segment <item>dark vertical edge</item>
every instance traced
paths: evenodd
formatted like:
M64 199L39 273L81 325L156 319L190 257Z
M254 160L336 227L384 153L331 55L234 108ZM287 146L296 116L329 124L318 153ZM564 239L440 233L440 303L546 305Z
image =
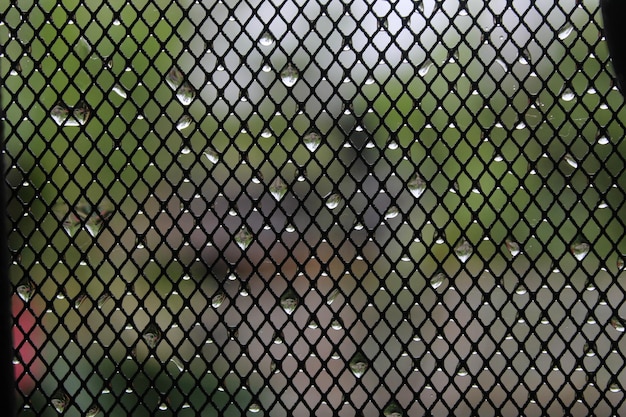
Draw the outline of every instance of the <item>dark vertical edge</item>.
M7 199L5 176L4 154L0 154L0 205L1 209L0 230L0 281L0 404L2 408L1 415L6 416L16 416L15 397L16 387L12 362L13 356L12 323L11 300L11 286L9 274L9 265L8 230L7 223L8 219L6 207ZM5 150L4 129L0 123L0 149ZM0 115L4 115L4 109L0 109Z
M626 0L601 0L600 4L602 12L603 22L603 29L616 79L616 84L623 95L626 95Z

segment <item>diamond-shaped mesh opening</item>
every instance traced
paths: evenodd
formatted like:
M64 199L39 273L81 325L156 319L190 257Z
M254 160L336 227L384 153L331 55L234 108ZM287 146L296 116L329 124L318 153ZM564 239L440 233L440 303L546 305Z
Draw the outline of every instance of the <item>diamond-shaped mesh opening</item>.
M3 150L10 230L14 365L20 415L203 416L265 415L270 416L456 416L625 415L624 298L624 101L614 83L597 0L534 1L424 0L369 1L310 0L222 1L18 0L0 6Z

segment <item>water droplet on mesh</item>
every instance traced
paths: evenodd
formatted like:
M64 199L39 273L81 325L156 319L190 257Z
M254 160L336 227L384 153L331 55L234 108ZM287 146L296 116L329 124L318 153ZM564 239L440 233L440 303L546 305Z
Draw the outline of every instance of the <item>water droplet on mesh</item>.
M317 329L319 326L318 322L315 320L317 319L311 318L308 324L308 328L311 329Z
M271 130L267 128L261 132L261 137L266 138L266 139L272 137L273 135Z
M155 348L161 338L161 332L159 328L154 324L150 324L143 330L142 337L147 345L151 348Z
M328 209L332 210L336 208L341 204L343 203L343 199L341 195L336 193L333 193L328 196L326 200L326 205Z
M214 149L209 147L204 152L204 154L209 161L214 164L216 164L219 160L219 156L218 154Z
M253 236L245 226L242 226L235 236L234 238L239 247L243 250L247 249L248 246L252 243L253 237Z
M96 237L100 232L106 221L108 221L112 214L113 214L114 208L113 204L109 200L104 200L98 205L97 210L92 211L85 224L85 227L92 237Z
M418 174L414 174L409 180L407 184L408 189L415 198L419 198L426 190L426 183Z
M288 233L293 233L295 231L295 227L290 223L288 223L285 227L285 231Z
M562 91L560 96L562 100L568 102L574 100L575 96L575 95L574 91L570 88L569 87L565 87Z
M465 366L463 364L459 364L457 368L456 373L457 376L464 377L468 375L469 373Z
M340 351L334 350L331 355L331 359L335 360L339 360L341 357L341 356L339 352Z
M340 289L336 288L327 296L326 303L329 305L331 305L340 293Z
M173 67L166 76L166 82L172 89L176 91L176 96L180 102L184 105L188 105L192 102L195 97L195 91L189 82L185 80L183 73L179 70L177 68Z
M340 330L344 327L343 326L340 319L336 319L332 321L330 325L333 330Z
M595 283L592 277L588 277L585 284L585 289L588 291L595 291L596 288Z
M610 392L615 393L621 392L621 387L617 382L614 382L610 383L608 388Z
M518 58L518 62L523 65L529 65L532 61L531 55L528 49L524 48L526 49L521 50Z
M85 413L85 417L94 417L98 415L101 411L101 409L98 404L93 404Z
M22 278L19 282L16 287L16 292L21 299L25 302L28 302L32 297L34 293L36 288L34 282L29 278Z
M51 118L60 126L80 126L86 124L90 116L91 110L85 101L80 101L74 108L70 108L62 104L57 104L51 111Z
M310 152L314 152L317 150L321 143L321 137L320 133L314 130L311 130L305 134L303 138L303 142Z
M370 77L372 76L368 77L364 80L365 85L371 85L375 84L375 80L374 77Z
M125 99L127 98L127 93L125 89L119 84L115 84L112 88L113 93L114 92L121 97Z
M518 243L511 239L506 239L505 244L507 249L511 255L513 257L517 256L520 252L520 247Z
M568 154L567 153L564 157L565 161L572 167L574 168L578 168L578 164L577 162L572 155Z
M217 293L212 297L211 302L212 307L216 309L220 307L226 299L226 294L221 291Z
M259 39L259 44L262 46L266 46L264 47L270 46L275 42L275 38L274 37L271 33L266 31L267 32L262 33Z
M168 409L168 405L165 402L161 402L159 406L159 410L164 411Z
M582 237L578 237L571 245L570 248L571 252L577 260L582 261L589 252L590 246L588 242Z
M74 301L74 308L78 309L87 298L87 295L83 293L82 293L78 295Z
M508 72L508 64L504 59L500 58L495 58L495 62L506 72Z
M562 40L565 40L571 34L573 30L573 26L571 23L567 22L559 29L558 34L558 38Z
M417 9L420 13L424 13L424 1L422 0L415 0L416 5Z
M281 306L285 312L289 315L293 313L298 306L299 302L299 296L293 288L287 288L281 297L280 302Z
M613 316L610 321L611 326L616 330L619 332L623 332L625 331L625 327L623 321L618 317L617 316Z
M192 121L192 120L191 116L187 115L183 115L178 121L175 127L179 130L183 130L187 128L191 125Z
M397 206L393 206L389 208L388 208L384 215L384 219L388 220L397 217L400 213L400 211L398 207Z
M63 227L67 234L72 238L81 227L81 220L77 215L70 211L68 205L64 203L58 203L53 206L53 211L62 222Z
M282 332L277 330L274 334L273 337L273 343L276 344L281 344L284 342L284 338Z
M279 177L276 177L269 187L269 190L273 197L278 201L279 201L283 198L286 193L288 188L286 183Z
M175 356L174 355L171 359L171 363L172 361L179 371L180 372L184 372L185 368L184 365L180 359Z
M69 394L62 388L61 388L54 392L50 400L52 405L58 413L63 413L69 404L70 400Z
M447 278L444 272L437 272L431 277L430 282L430 286L435 290L442 286Z
M299 73L296 67L291 64L287 64L285 68L280 72L280 77L283 83L288 87L292 87L297 82L299 77Z
M595 345L591 342L586 342L583 348L583 350L584 354L589 357L592 357L596 355L595 349Z
M349 362L349 366L351 371L357 378L361 378L366 371L368 370L369 366L369 361L365 355L361 351L357 351L353 356Z
M254 402L249 405L248 410L249 411L253 413L257 413L261 411L261 407L259 403Z
M384 408L383 413L384 417L403 417L403 412L399 405L394 401L390 403Z
M625 261L624 260L621 256L617 259L616 264L618 270L623 270L625 265Z
M107 291L108 292L105 292L98 298L97 303L98 308L102 308L107 302L113 298L111 294Z
M515 292L516 294L521 295L525 295L528 291L526 286L522 284L520 284L516 287Z
M390 150L395 150L399 148L399 146L398 142L393 139L390 139L387 143L387 148Z
M606 145L610 143L610 140L608 136L605 132L601 131L599 131L596 137L596 140L599 145Z
M418 70L418 74L422 77L426 76L431 68L434 64L431 59L427 59Z
M466 262L472 254L473 253L473 249L470 243L470 242L465 239L462 238L454 249L455 253L461 262Z

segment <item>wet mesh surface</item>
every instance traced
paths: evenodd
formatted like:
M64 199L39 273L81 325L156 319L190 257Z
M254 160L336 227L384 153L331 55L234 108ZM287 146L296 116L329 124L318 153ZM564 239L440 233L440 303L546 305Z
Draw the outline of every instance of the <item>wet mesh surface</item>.
M20 0L0 6L2 122L12 265L15 365L20 415L197 416L449 416L624 415L624 206L624 100L613 84L597 0L547 2L454 0L392 1L172 1Z

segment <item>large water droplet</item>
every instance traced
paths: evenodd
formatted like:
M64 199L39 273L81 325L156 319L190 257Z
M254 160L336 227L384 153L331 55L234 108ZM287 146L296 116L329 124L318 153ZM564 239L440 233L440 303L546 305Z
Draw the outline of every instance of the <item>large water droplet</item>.
M426 59L422 65L418 70L418 74L422 77L426 76L431 68L434 64L431 59Z
M286 183L279 177L276 177L269 187L269 190L273 197L278 201L279 201L283 198L286 193L288 188Z
M596 355L595 346L592 342L588 342L584 344L583 350L584 354L589 357L592 357Z
M416 198L418 198L425 192L426 188L426 183L418 174L414 174L407 183L407 186L412 195Z
M305 134L303 138L303 142L310 152L314 152L317 150L321 143L321 137L320 133L314 130L311 130Z
M187 115L183 115L178 121L175 127L179 130L183 130L187 128L191 125L192 121L192 120L191 116Z
M271 33L266 31L267 32L262 33L259 39L259 43L260 45L265 47L270 46L275 42L275 38L274 37Z
M529 65L532 61L531 55L528 49L524 48L525 49L521 50L518 58L518 62L523 65Z
M253 236L251 232L244 226L242 226L235 236L234 239L235 241L242 250L245 250L251 244L253 240Z
M433 289L437 289L443 285L447 278L445 274L446 273L440 272L435 273L430 279L430 285Z
M329 305L331 305L335 300L340 293L340 289L336 288L327 296L326 303Z
M343 325L340 319L338 318L332 321L330 325L333 330L339 330L343 329Z
M574 99L576 96L573 90L569 87L564 87L562 91L560 96L562 100L568 102L574 100Z
M328 209L332 210L336 208L341 204L343 203L343 198L340 194L336 193L333 193L328 196L326 200L326 205Z
M155 348L158 343L161 339L161 332L159 328L154 324L150 324L143 330L142 337L147 345L151 348Z
M573 26L571 23L567 22L559 29L558 34L558 38L562 40L566 39L571 34L573 30Z
M574 168L578 168L578 163L571 154L566 154L564 157L565 161L572 167Z
M221 306L226 299L226 295L224 292L220 291L221 292L218 292L212 297L211 302L212 307L217 309Z
M456 371L456 375L462 377L464 377L468 375L469 373L467 369L464 364L460 363L459 364Z
M367 358L361 351L357 351L353 356L349 362L349 366L351 371L357 378L361 378L366 371L368 370L369 366L369 362Z
M253 413L257 413L261 411L261 405L255 402L253 402L249 405L248 410L249 411Z
M607 134L603 131L600 131L597 133L596 140L599 145L606 145L610 143L610 140Z
M86 294L82 293L75 298L74 303L74 308L78 309L87 298L88 298Z
M205 156L211 163L216 164L219 160L219 156L217 152L212 148L208 147L210 148L205 149L204 154Z
M171 358L171 362L176 366L179 371L180 372L184 372L185 368L183 363L178 357L174 356Z
M85 412L85 417L94 417L98 415L101 411L100 405L94 404Z
M80 101L73 109L63 104L57 104L51 111L51 118L60 126L80 126L86 124L92 111L85 101Z
M106 291L98 298L97 303L98 308L102 308L108 301L113 299L113 298L110 292Z
M394 401L390 403L384 408L383 413L384 417L403 417L403 412L399 405Z
M62 388L60 388L54 392L50 400L52 405L58 413L63 413L69 404L70 400L70 395Z
M473 253L473 249L469 241L463 238L462 238L454 249L455 253L461 262L466 262Z
M570 248L571 252L577 260L582 261L589 252L590 246L588 242L582 237L578 237L571 245Z
M121 97L125 99L127 98L127 93L126 91L121 84L114 84L111 90Z
M85 224L85 227L91 235L92 237L96 237L100 232L105 223L111 216L113 214L114 208L113 204L107 200L103 200L98 206L96 210L92 211Z
M176 95L179 101L184 105L188 105L192 102L195 97L195 91L189 82L185 80L185 77L181 71L174 67L166 74L166 82L172 89L176 91Z
M289 288L281 295L280 302L281 306L285 312L289 315L293 313L298 306L299 302L299 296L293 288Z
M80 228L81 226L81 221L79 217L74 213L70 211L68 205L64 203L58 203L53 206L53 211L62 223L64 229L69 236L73 237Z
M624 322L618 317L617 316L613 316L610 321L611 326L616 330L619 332L624 332L625 330Z
M284 337L282 333L283 332L276 330L273 336L273 343L276 344L282 344L284 341Z
M29 278L22 278L19 282L16 287L16 292L21 299L25 302L30 301L34 293L36 288L34 282Z
M299 77L299 73L296 67L291 64L287 64L280 74L280 77L283 83L288 87L292 87L297 82Z
M515 241L509 238L510 239L506 239L505 244L507 249L511 255L513 257L517 256L520 252L520 248L519 244Z
M393 206L388 208L384 215L384 219L388 220L397 217L400 213L400 211L398 207L397 206Z

